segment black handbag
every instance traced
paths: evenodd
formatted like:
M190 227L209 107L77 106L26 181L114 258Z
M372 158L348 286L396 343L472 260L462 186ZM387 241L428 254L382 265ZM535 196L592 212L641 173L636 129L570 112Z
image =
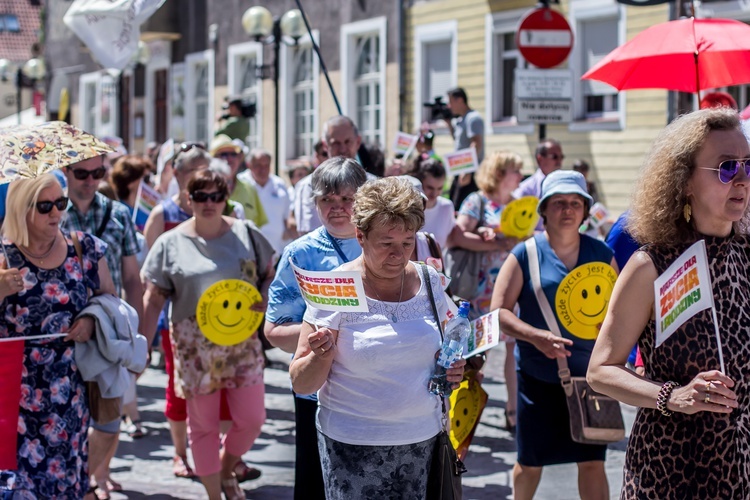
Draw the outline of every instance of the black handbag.
M625 428L620 406L618 401L610 397L594 391L589 385L584 377L571 377L566 358L557 357L558 371L565 394L570 418L570 427L571 437L573 441L584 444L601 445L620 441L625 438ZM561 337L557 322L547 299L542 289L536 243L533 237L526 240L525 244L528 256L530 276L539 306L550 331L554 334Z
M465 473L466 469L462 461L458 458L457 453L450 440L447 430L448 421L444 398L439 397L442 410L442 429L436 439L433 451L427 483L427 500L462 500L461 474ZM424 283L427 288L433 314L442 339L443 335L442 324L438 314L433 292L429 277L429 273L425 264L420 264Z

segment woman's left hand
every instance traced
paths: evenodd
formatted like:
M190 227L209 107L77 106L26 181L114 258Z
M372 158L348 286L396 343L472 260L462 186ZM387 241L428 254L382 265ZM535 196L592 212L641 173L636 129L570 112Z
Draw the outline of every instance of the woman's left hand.
M259 301L251 305L250 308L251 310L256 312L265 313L267 309L268 305L268 301L267 296L263 295L261 301Z
M85 343L92 337L95 327L94 319L90 316L83 316L75 321L63 341L71 341Z
M451 365L451 368L446 370L446 377L447 381L451 383L451 388L455 390L458 388L463 379L466 362L466 359L460 359Z

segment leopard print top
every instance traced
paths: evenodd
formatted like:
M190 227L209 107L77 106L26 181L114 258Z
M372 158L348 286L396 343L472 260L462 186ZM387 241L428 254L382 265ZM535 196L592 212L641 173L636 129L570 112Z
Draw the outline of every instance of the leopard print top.
M705 237L714 295L727 375L735 381L739 408L729 415L705 412L689 415L678 412L667 418L655 409L639 408L628 445L621 499L750 499L750 318L750 238L746 235L733 235L726 238ZM648 324L638 341L648 378L660 382L673 380L682 385L686 384L702 371L719 368L717 343L710 308L692 317L659 347L655 348L656 327L653 320ZM660 275L689 245L664 248L644 247Z

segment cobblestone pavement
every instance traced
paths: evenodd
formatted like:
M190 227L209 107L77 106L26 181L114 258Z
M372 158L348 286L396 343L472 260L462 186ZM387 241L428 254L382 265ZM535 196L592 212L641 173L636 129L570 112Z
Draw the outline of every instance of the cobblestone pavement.
M173 453L168 427L163 415L166 377L163 371L151 368L139 380L138 393L142 420L150 435L134 441L123 432L117 454L111 465L113 478L122 483L125 491L111 494L113 499L205 499L204 489L198 481L175 478L170 470ZM267 420L260 437L243 459L260 469L263 474L260 479L241 484L248 498L264 500L292 499L294 482L294 410L286 368L288 356L276 349L268 353L274 364L265 373ZM502 374L502 346L492 351L486 370L486 377L483 385L490 398L474 438L466 462L468 473L463 476L464 498L477 500L511 498L511 470L516 457L513 437L504 428L505 387ZM578 498L576 468L573 464L545 468L536 499L564 500ZM619 498L625 441L610 446L606 464L612 498ZM624 412L627 426L631 425L635 411L628 406Z

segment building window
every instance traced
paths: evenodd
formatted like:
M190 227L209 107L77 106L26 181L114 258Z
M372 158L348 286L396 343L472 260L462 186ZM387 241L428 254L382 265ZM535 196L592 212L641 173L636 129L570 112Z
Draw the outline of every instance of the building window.
M207 143L209 138L207 127L209 116L209 104L208 95L209 91L208 80L208 63L201 63L194 66L196 84L194 88L193 98L194 106L196 111L195 118L196 135L197 139Z
M313 55L312 47L298 47L294 50L293 61L293 71L292 94L294 121L294 157L309 156L313 153L313 146L317 139L315 135L315 125L314 80L312 59Z
M524 63L521 55L516 46L515 39L515 33L511 32L507 33L500 33L496 35L496 48L498 56L498 69L495 80L496 84L496 95L497 97L495 109L493 115L493 121L509 121L515 114L514 104L515 94L515 72L516 68L522 68Z
M439 96L447 104L447 91L456 86L457 76L457 21L448 21L444 22L420 25L415 28L414 39L415 68L414 81L413 128L418 127L421 122L432 122L431 109L424 104L431 103ZM444 125L442 121L432 127L439 128Z
M189 54L185 57L186 66L186 127L186 140L209 142L212 135L211 129L213 120L212 114L213 106L213 85L214 58L213 51L209 50L197 53Z
M382 103L380 101L380 75L381 71L379 53L380 44L378 35L371 35L358 38L356 45L357 60L354 80L356 119L364 143L382 145L381 124Z
M11 32L15 33L20 32L20 26L19 21L17 15L13 14L0 14L0 32Z
M618 46L618 18L604 18L581 21L579 35L581 42L581 63L582 75ZM582 83L582 119L606 117L616 115L619 108L617 89L601 82L586 79Z
M422 79L424 103L433 102L437 98L442 98L445 103L447 93L453 86L451 47L451 41L450 41L428 43L423 46L424 53ZM431 117L430 109L422 105L423 121L430 121Z
M239 94L248 102L252 102L256 103L256 110L258 103L258 86L259 80L257 77L257 57L254 55L245 55L239 56L239 75L240 81L238 87L240 90ZM258 128L258 119L257 115L248 119L249 125L249 135L245 139L246 144L252 149L260 147Z
M386 107L385 102L386 38L386 17L380 17L342 25L340 41L342 66L342 105L344 113L354 120L359 129L363 142L370 144L382 146L386 143L385 130Z

